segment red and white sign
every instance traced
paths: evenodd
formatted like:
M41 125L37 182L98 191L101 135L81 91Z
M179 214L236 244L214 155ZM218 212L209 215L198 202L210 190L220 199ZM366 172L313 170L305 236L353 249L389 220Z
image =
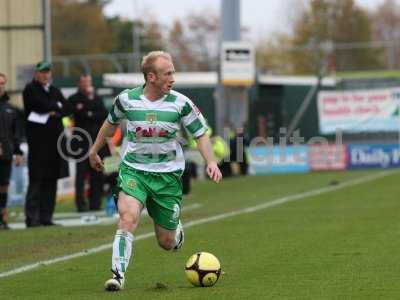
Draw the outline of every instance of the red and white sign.
M348 158L348 153L346 145L340 145L330 144L328 145L316 144L314 145L310 145L309 152L309 161L311 170L315 171L330 170L345 170L347 166Z
M318 94L318 108L320 132L323 134L332 134L339 129L344 132L365 132L388 131L397 131L400 124L399 114L400 102L400 88L394 88L390 89L361 90L343 91L323 91Z

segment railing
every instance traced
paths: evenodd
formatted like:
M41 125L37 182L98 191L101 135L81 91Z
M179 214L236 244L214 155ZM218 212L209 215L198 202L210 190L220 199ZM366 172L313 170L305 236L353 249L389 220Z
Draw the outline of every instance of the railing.
M140 60L143 54L123 53L116 53L112 54L103 54L81 55L57 56L53 57L52 61L54 68L55 75L66 77L74 76L83 72L86 73L94 73L98 72L102 73L107 72L117 73L136 72L140 71Z
M130 53L115 53L113 54L103 54L79 55L53 56L52 62L53 64L53 72L55 76L66 77L77 76L83 73L99 74L110 73L125 73L140 72L140 63L143 53L136 54ZM218 63L217 58L213 57L202 58L198 58L198 66L196 67L186 65L178 59L174 58L175 69L180 72L197 71L216 71Z

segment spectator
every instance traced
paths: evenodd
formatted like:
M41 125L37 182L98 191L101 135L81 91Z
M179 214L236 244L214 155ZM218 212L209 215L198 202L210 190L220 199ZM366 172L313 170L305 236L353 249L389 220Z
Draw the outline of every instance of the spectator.
M68 105L60 90L51 84L51 66L47 61L43 61L36 64L33 80L25 86L23 93L23 98L25 110L26 121L26 132L28 147L28 161L29 181L25 207L26 223L27 227L44 226L54 225L52 219L55 206L57 186L57 180L68 176L68 164L61 156L57 145L58 139L63 133L62 117L69 113Z
M269 135L268 128L267 129L268 120L266 116L264 115L258 115L256 120L257 136L262 138L267 139Z
M248 139L245 135L244 129L243 127L239 127L237 128L236 128L234 136L230 139L230 161L233 162L237 162L239 166L239 171L240 175L247 175L248 169L248 161L246 153L246 149L249 145L249 141Z
M96 94L92 83L92 79L90 75L81 75L79 80L78 91L69 98L73 110L74 126L79 129L74 129L74 136L81 136L79 145L75 145L81 153L87 154L90 146L87 139L90 137L90 142L94 142L96 136L108 114L108 112L103 103L102 99ZM104 176L102 172L98 172L89 166L89 159L87 158L82 161L78 160L76 166L75 191L75 201L78 212L83 212L89 210L100 210L103 193ZM89 175L90 190L89 207L86 202L84 189L86 176ZM111 155L107 146L100 153L101 158ZM88 134L85 138L84 134ZM73 140L78 142L78 139Z
M8 103L9 97L5 90L6 83L7 79L5 74L0 73L0 229L9 229L8 222L7 200L8 196L8 188L13 157L15 154L15 163L18 167L22 161L22 152L19 146L19 129L20 123L18 120L16 109Z
M274 139L274 143L277 143L279 139L279 135L277 135L275 117L275 115L271 113L268 113L266 119L267 133L268 137L272 137Z

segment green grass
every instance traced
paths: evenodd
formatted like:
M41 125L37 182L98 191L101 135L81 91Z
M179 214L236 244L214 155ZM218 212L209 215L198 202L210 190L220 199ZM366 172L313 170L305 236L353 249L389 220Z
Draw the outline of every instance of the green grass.
M168 253L158 248L154 238L138 241L135 246L135 257L127 274L126 289L117 295L103 292L103 284L110 274L109 269L111 252L107 251L39 268L35 270L0 279L0 299L112 299L199 299L213 298L224 299L400 299L399 239L400 227L398 220L398 189L399 173L394 173L383 178L262 210L188 228L184 248L179 253ZM200 209L188 211L182 216L185 222L255 205L281 197L328 186L336 180L341 182L376 173L371 171L321 173L249 177L226 180L220 185L204 182L196 183L193 196L184 203L188 205L194 202L202 204ZM111 241L114 230L113 225L73 228L43 228L21 231L0 232L0 272L35 261L72 253ZM219 258L226 273L213 288L194 288L186 281L183 270L186 259L193 253L200 250L212 252ZM137 234L152 231L150 219L144 219ZM167 285L166 289L155 288L158 281Z
M371 70L367 71L349 71L337 72L334 74L326 74L327 77L336 77L339 79L374 79L395 78L400 78L400 70ZM315 74L301 74L297 76L315 76Z
M400 76L400 70L377 70L375 71L368 71L348 72L337 72L336 76L343 79L364 79L373 78L371 79L378 78L399 78Z

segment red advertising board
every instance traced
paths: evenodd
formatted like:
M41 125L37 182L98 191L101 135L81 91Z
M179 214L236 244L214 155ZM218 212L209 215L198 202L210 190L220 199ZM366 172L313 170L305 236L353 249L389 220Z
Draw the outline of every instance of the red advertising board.
M346 145L340 145L330 144L328 145L316 144L314 145L310 145L309 154L309 161L311 170L315 171L328 170L344 170L347 168L348 160L348 153Z

